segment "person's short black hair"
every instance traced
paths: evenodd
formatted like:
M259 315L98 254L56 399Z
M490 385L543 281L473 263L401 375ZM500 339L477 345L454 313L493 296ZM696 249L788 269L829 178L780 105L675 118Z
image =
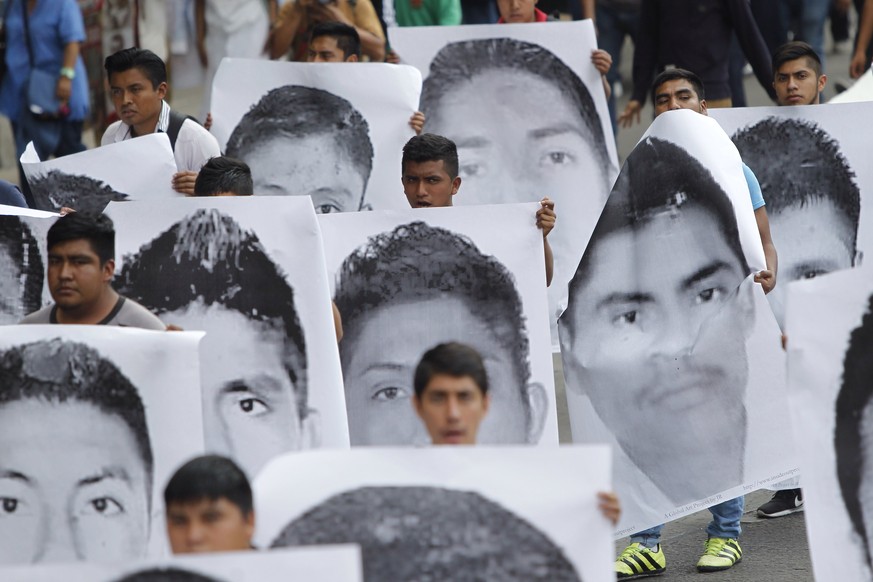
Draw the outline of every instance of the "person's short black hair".
M5 298L5 302L19 299L24 315L38 310L42 304L42 293L45 274L44 267L38 244L28 225L19 216L11 215L2 215L0 219L0 252L5 252L9 257L12 263L20 269L16 275L11 273L0 275L14 277L20 286L21 292L20 298Z
M468 345L457 342L446 342L438 345L430 349L423 355L414 372L414 389L416 398L421 398L426 388L435 375L445 375L457 378L470 377L478 387L483 396L487 395L489 388L487 373L481 356L478 351Z
M344 23L336 21L317 23L310 32L309 42L310 46L314 40L323 36L331 37L336 39L337 47L342 50L346 59L354 54L359 59L362 57L360 35L354 27Z
M100 214L109 202L126 200L128 196L115 190L107 184L97 179L84 175L68 174L54 168L43 175L28 178L28 184L31 190L36 208L48 211L57 211L64 207L71 208L82 214Z
M448 296L459 298L489 327L499 345L511 355L520 388L524 389L530 377L529 346L522 302L512 273L494 257L484 255L469 238L441 228L416 221L374 236L344 260L338 272L334 302L342 317L346 337L339 345L341 358L348 355L354 343L356 327L362 318L376 309L406 301L422 301Z
M117 52L105 58L104 66L110 83L113 74L124 72L137 67L149 80L155 90L163 83L167 82L167 75L166 66L163 60L150 50L131 47Z
M218 455L203 455L195 458L187 462L176 471L167 484L164 491L164 500L166 508L175 503L185 504L196 503L204 500L215 501L224 498L239 508L243 516L248 516L253 510L252 492L250 484L243 470L231 459Z
M459 160L456 145L451 139L435 134L425 133L411 138L403 147L401 170L405 172L407 162L418 163L437 161L443 161L445 170L452 180L458 176Z
M690 83L699 100L705 100L705 96L704 85L700 78L694 73L685 69L677 68L671 68L663 71L656 76L651 87L651 97L653 105L655 104L658 89L665 83L676 80L684 80Z
M105 214L91 215L85 213L75 212L58 218L49 229L47 235L47 249L49 253L56 244L83 239L89 241L91 248L99 258L102 265L115 257L115 231L113 221Z
M583 123L590 133L590 144L599 164L605 167L611 164L601 121L590 92L580 78L560 59L547 49L539 45L511 38L489 38L448 43L440 50L431 63L429 75L424 81L421 97L421 109L427 116L426 124L437 120L440 100L461 85L480 74L496 70L520 71L536 76L553 85L570 101L578 112ZM536 112L525 112L530 116Z
M732 138L743 160L756 175L767 203L768 215L772 216L789 208L802 207L819 200L829 200L844 217L851 229L850 250L854 258L860 214L860 189L854 180L855 174L840 150L840 144L813 122L799 119L783 118L773 116L736 132Z
M311 136L328 134L332 136L347 162L352 164L361 176L366 187L372 168L374 150L369 135L368 121L345 99L325 90L293 85L288 85L270 90L242 118L230 136L226 148L226 155L244 160L251 150L276 138L301 139ZM364 192L361 197L362 207Z
M731 200L706 167L685 150L674 143L650 136L637 145L629 155L604 208L569 287L569 297L566 313L571 313L579 290L585 286L590 277L590 261L598 241L612 233L624 230L636 230L648 224L649 220L665 211L679 212L686 206L703 208L716 220L720 231L712 236L722 236L733 252L744 275L751 273L741 245L737 221ZM569 317L565 323L572 329L573 318Z
M779 68L787 62L802 58L806 58L809 66L813 69L817 78L821 76L822 72L822 64L821 59L812 46L805 42L801 41L792 41L782 45L775 50L772 57L772 66L774 77L778 74Z
M273 261L254 232L243 230L234 219L215 209L198 209L140 248L136 255L125 255L123 268L115 283L118 292L141 304L158 315L182 309L199 301L206 306L217 305L240 314L264 327L265 331L279 332L283 339L285 368L294 387L300 420L307 417L307 361L304 334L294 302L294 292L281 269Z
M867 563L871 565L868 528L864 521L864 513L862 505L862 487L868 490L873 484L861 482L869 468L870 448L873 444L873 428L870 421L870 405L873 400L873 358L869 357L873 349L873 295L867 301L867 308L860 325L852 331L844 358L841 386L836 400L834 441L836 456L836 470L842 498L855 531L863 542L863 550Z
M23 400L36 400L53 404L73 402L92 405L104 414L117 417L130 429L145 469L147 502L150 507L154 462L144 405L137 389L117 367L93 348L81 343L55 338L14 346L0 352L0 407Z
M504 507L476 492L419 486L399 487L384 486L360 488L334 495L285 526L271 544L272 548L312 545L353 543L361 546L365 580L476 580L578 582L580 578L573 565L559 546L535 526Z
M219 578L175 567L157 567L128 574L116 580L115 582L221 582Z
M237 196L249 196L253 194L253 182L250 168L247 164L239 160L225 156L218 156L210 159L202 166L197 176L194 187L195 196L214 196L225 193L231 193Z

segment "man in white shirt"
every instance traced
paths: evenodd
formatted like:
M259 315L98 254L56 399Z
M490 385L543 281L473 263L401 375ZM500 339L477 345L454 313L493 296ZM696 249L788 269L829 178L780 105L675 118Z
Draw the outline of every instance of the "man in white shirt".
M210 158L221 155L218 141L193 119L173 111L164 99L168 89L165 63L151 51L129 47L106 58L104 66L107 72L112 100L120 119L108 127L101 140L101 145L115 143L128 139L157 132L167 133L173 149L178 171L173 178L173 188L182 194L193 195L196 178L200 169Z

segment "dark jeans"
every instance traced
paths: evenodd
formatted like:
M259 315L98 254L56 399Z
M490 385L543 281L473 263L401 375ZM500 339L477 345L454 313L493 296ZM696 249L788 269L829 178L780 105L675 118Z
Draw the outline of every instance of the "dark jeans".
M494 0L462 0L461 3L462 10L463 24L493 24L497 22L499 15L496 4Z
M612 10L596 5L596 19L599 36L598 41L599 47L609 53L613 59L613 63L607 75L607 80L614 92L615 83L620 79L619 69L622 49L626 35L635 41L636 36L639 25L639 11L633 10ZM614 133L617 133L616 108L616 99L612 94L607 102Z

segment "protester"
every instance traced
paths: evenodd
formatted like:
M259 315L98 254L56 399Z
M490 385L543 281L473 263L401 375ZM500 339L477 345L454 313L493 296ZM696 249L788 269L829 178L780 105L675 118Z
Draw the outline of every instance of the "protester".
M10 120L16 147L16 160L20 157L28 143L33 141L37 154L44 160L52 156L58 157L84 151L82 140L83 123L89 112L88 78L80 52L81 43L87 40L81 11L76 0L8 0L4 3L3 32L8 43L5 49L5 70L0 87L0 112ZM28 193L23 168L19 165L19 178L27 199Z
M264 54L265 44L268 37L271 18L278 10L277 0L206 0L195 0L195 19L198 55L202 66L206 70L201 118L209 111L213 80L221 60L226 57L237 58L257 58Z
M794 41L781 46L774 54L772 60L772 66L774 73L773 86L776 92L776 99L779 106L820 104L820 96L827 84L827 77L822 71L822 63L820 58L809 44L799 41Z
M668 65L692 71L702 79L709 101L709 107L729 107L731 103L728 71L730 39L732 34L736 34L741 46L759 81L771 97L775 98L772 82L772 71L768 51L751 13L748 0L716 0L701 6L701 10L689 10L686 0L650 0L641 4L640 27L635 47L633 71L634 90L631 98L618 122L625 127L640 121L640 114L646 93L651 88L652 78L657 72L665 69Z
M307 52L306 42L313 26L326 22L340 22L355 28L359 35L363 54L373 61L380 62L384 60L386 47L385 36L371 0L329 0L325 2L317 0L289 0L282 8L270 34L268 45L271 58L278 59L292 50L291 60L300 61L306 60Z
M859 22L855 50L850 65L850 74L853 79L857 79L870 67L871 61L871 53L873 53L873 0L866 0Z
M459 163L456 144L443 136L431 134L423 134L410 139L403 148L402 169L402 182L408 203L414 208L439 207L452 206L453 196L457 194L461 184L461 178L458 174ZM545 196L540 202L540 207L536 213L536 223L543 233L544 250L546 273L546 286L550 285L553 276L554 262L552 250L547 238L555 224L554 202Z
M195 182L194 191L194 196L253 196L253 183L251 171L248 165L241 161L227 156L219 156L210 159L201 169Z
M47 236L48 261L47 274L49 290L55 303L28 315L19 323L26 324L87 324L110 325L158 330L164 330L165 326L158 318L136 302L120 295L110 286L115 272L115 231L111 219L104 215L92 216L79 212L73 212L58 219L49 230Z
M619 71L622 51L626 37L630 37L631 41L635 43L638 29L641 0L596 0L596 21L599 45L614 59L613 64L605 74L610 89L608 103L609 111L614 133L619 129L617 123L616 100L620 95L616 95L616 87L623 91L621 75Z
M737 540L741 530L740 523L744 507L744 497L739 497L710 507L713 518L707 529L708 536L704 552L697 564L698 571L705 572L728 570L742 559L742 550ZM705 115L707 110L703 85L700 78L692 72L681 69L663 71L653 82L652 97L656 117L668 111L679 109L689 109ZM630 535L630 543L615 561L615 570L619 580L660 574L666 570L666 558L660 543L662 524ZM770 234L769 222L759 184L751 170L743 163L743 172L746 179L765 256L767 268L755 274L755 281L761 284L766 294L776 286L777 255Z
M108 77L111 98L120 119L107 128L101 140L101 145L120 142L143 135L160 132L168 134L178 170L173 177L173 189L184 194L192 196L197 175L200 169L210 158L221 155L217 139L191 118L175 112L164 99L168 90L166 66L162 60L150 51L130 47L106 57L104 64Z
M426 428L434 445L475 445L480 424L487 414L490 402L488 375L481 355L474 348L461 343L449 342L437 345L425 352L415 369L413 382L415 395L412 401L416 412ZM599 507L603 515L615 525L620 517L621 509L617 495L612 492L599 492L598 497Z
M239 551L252 549L251 541L255 526L255 516L251 486L245 474L239 466L228 458L216 455L205 455L191 460L180 467L169 480L164 490L164 499L168 537L173 554Z

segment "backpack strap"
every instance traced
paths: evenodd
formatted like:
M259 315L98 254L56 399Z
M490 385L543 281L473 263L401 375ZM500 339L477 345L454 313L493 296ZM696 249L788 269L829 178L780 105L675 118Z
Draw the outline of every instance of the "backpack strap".
M175 152L175 146L181 127L186 120L190 120L196 123L200 124L194 117L180 113L173 109L170 109L168 126L166 132L169 138L171 145L171 149Z

